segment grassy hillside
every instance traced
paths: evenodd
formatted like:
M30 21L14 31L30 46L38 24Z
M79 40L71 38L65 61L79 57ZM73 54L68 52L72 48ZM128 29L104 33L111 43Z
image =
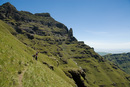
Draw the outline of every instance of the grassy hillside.
M51 59L46 56L42 54L39 54L39 58L38 61L34 60L33 59L32 55L35 54L35 51L29 47L25 45L18 40L12 35L11 34L8 30L8 29L13 30L11 27L4 23L5 22L0 21L0 87L43 87L41 86L48 87L72 87L72 84L74 87L74 82L67 77L59 68L55 68L55 71L51 70L48 66L42 63L43 61L47 63L47 64L51 64L53 66L51 63L52 62ZM62 74L62 76L61 77L58 75Z
M85 81L87 82L87 86L94 87L115 87L113 86L118 87L127 87L127 86L129 87L129 81L127 77L130 77L122 71L115 65L114 64L107 61L93 51L93 49L89 49L85 50L86 49L85 47L81 48L82 46L80 45L81 47L79 47L75 48L76 45L72 44L67 46L66 47L66 51L70 53L71 55L71 56L76 63L77 61L78 66L82 68L82 69L85 73ZM68 50L70 49L72 50L76 49L75 52L72 52ZM82 54L79 53L84 53ZM119 79L120 77L120 81Z
M71 87L71 86L75 87L76 85L79 87L129 87L130 85L130 77L126 73L121 70L115 65L114 64L107 61L102 57L95 52L93 48L90 47L83 42L79 41L73 36L73 32L72 28L68 30L68 28L63 24L56 21L51 17L49 13L42 13L32 14L28 12L22 11L17 11L16 8L9 3L6 3L0 7L0 19L4 21L5 22L4 24L1 20L0 26L1 24L1 37L0 37L2 42L0 43L1 49L0 53L1 52L0 56L1 60L1 70L0 75L2 76L1 81L2 81L1 85L8 86L11 84L12 87L16 86L25 87L42 87L40 86L49 87ZM32 60L32 55L36 53L36 51L39 51L40 53L38 57L38 61L34 60ZM8 23L11 27L7 26ZM7 76L8 72L10 75ZM1 71L4 70L6 71Z
M113 54L105 55L104 58L116 64L123 70L127 73L130 74L130 53L123 53L121 54Z

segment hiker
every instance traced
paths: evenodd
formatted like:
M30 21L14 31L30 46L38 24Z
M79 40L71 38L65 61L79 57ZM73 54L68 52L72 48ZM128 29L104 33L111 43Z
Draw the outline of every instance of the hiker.
M38 55L39 51L38 53L37 51L35 55L32 56L36 59L37 61Z
M37 61L38 53L40 52L36 52L35 57Z

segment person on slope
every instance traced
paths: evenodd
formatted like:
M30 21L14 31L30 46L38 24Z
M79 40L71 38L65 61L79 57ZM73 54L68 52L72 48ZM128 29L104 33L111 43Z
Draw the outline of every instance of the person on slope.
M40 52L36 52L36 54L32 56L35 58L36 61L38 58L38 53Z

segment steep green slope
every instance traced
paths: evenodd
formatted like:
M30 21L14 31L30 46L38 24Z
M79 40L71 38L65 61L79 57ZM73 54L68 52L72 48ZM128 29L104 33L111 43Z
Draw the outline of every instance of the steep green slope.
M9 3L7 3L1 6L0 7L0 19L4 21L8 24L14 28L8 28L12 35L14 35L20 42L15 44L19 46L20 45L19 43L24 43L25 45L19 47L19 49L23 49L23 51L15 51L20 55L16 56L23 55L25 51L26 56L28 57L25 56L26 61L21 60L20 64L24 67L23 68L15 72L20 74L19 78L23 76L24 72L24 76L22 82L25 87L28 86L33 86L40 85L36 87L38 87L41 85L45 85L45 87L60 87L64 86L67 87L71 87L71 85L75 87L75 83L79 87L128 87L130 86L129 75L128 75L122 71L115 65L107 61L102 57L96 53L95 53L93 48L90 47L83 42L77 41L75 37L73 35L73 31L72 29L68 30L68 29L65 25L54 20L49 14L50 13L42 13L32 14L28 12L22 11L17 11L16 8ZM39 58L38 56L38 61L33 61L31 56L36 52L34 51L39 51L40 53ZM15 82L21 82L21 78ZM34 50L30 49L29 47L33 48ZM6 59L4 54L4 56L2 56ZM52 70L48 69L51 68ZM4 42L7 43L7 41ZM23 60L22 56L21 57Z
M105 87L115 87L113 86L120 87L129 87L129 83L128 78L129 76L127 75L122 71L115 65L114 64L107 61L93 51L93 49L86 48L84 44L82 43L83 44L79 43L81 44L77 46L77 44L71 44L66 46L66 52L69 52L71 56L72 59L76 62L77 62L78 66L80 66L85 73L85 81L87 82L87 86L94 87L99 87L97 86L102 87L102 86ZM68 50L73 50L71 51ZM74 51L75 49L75 53ZM73 76L73 73L72 74Z
M130 53L123 53L121 54L113 54L105 55L104 58L116 64L123 70L127 73L130 74Z
M41 86L48 87L72 87L73 84L74 86L74 82L67 77L65 75L59 68L54 68L56 70L54 71L53 71L46 65L42 63L43 61L49 65L50 64L54 67L50 62L54 62L46 56L42 54L39 54L39 61L33 60L32 55L36 52L29 47L25 45L18 40L12 35L11 34L7 29L14 30L6 24L4 22L0 21L0 87L43 87ZM62 77L58 76L61 74L62 74Z

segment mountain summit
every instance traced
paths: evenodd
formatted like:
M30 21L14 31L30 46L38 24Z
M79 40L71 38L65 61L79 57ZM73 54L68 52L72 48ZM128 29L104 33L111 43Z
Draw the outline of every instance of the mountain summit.
M0 7L1 8L0 13L0 19L3 19L7 17L8 18L10 18L10 16L14 17L14 16L17 11L15 7L8 2L6 3L1 6Z
M49 13L39 13L33 14L29 12L25 11L18 11L14 6L9 3L7 3L0 6L0 20L1 18L0 25L0 52L0 86L5 87L9 87L7 86L14 87L43 87L41 86L48 87L130 87L130 77L124 72L114 64L106 60L95 52L94 49L85 44L81 41L79 41L73 36L73 32L72 28L68 29L65 25L57 21L51 17ZM39 51L38 60L33 59L32 55L36 53Z

